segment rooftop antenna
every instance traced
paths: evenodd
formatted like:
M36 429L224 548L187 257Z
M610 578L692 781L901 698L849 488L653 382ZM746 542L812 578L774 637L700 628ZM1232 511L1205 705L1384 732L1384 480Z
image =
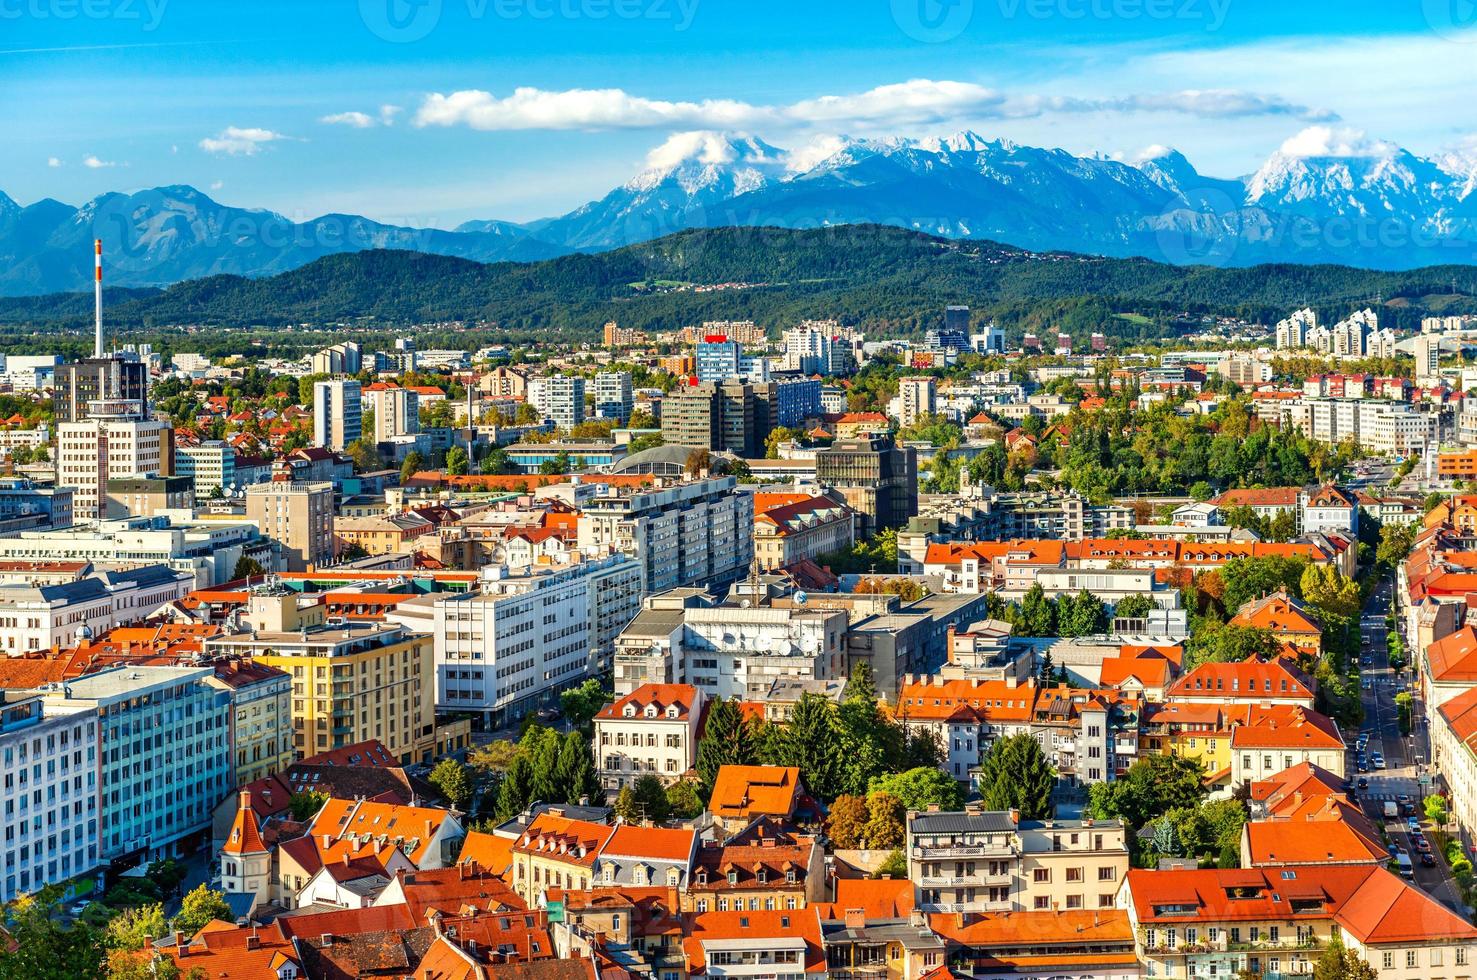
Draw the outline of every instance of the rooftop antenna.
M95 239L95 334L94 357L100 360L103 356L103 339L102 316L103 301L102 268L102 239Z

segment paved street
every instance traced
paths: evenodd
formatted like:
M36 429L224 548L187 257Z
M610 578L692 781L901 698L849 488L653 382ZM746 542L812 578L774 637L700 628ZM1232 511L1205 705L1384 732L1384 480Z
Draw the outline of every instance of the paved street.
M1405 794L1415 803L1417 814L1429 831L1421 805L1424 794L1418 780L1429 758L1423 708L1418 702L1413 711L1412 737L1400 736L1395 694L1409 687L1409 670L1399 677L1387 666L1386 617L1392 597L1392 582L1382 580L1366 607L1362 620L1362 696L1365 713L1363 729L1370 737L1366 748L1367 772L1356 772L1352 743L1349 763L1351 779L1367 778L1368 788L1358 792L1367 813L1377 824L1384 824L1391 840L1413 858L1415 883L1448 906L1466 914L1459 895L1450 878L1448 866L1432 840L1436 868L1422 867L1403 818L1385 823L1384 803ZM1373 767L1375 754L1382 755L1385 765L1383 769ZM1346 740L1353 742L1352 732Z

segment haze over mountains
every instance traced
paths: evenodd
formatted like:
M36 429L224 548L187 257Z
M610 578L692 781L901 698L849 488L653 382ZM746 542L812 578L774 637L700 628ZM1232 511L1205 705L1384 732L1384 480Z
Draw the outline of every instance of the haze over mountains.
M1394 270L1477 259L1477 157L1457 151L1426 159L1390 143L1344 139L1326 127L1313 127L1286 142L1253 174L1233 180L1202 175L1178 152L1158 147L1134 161L1086 157L963 133L937 139L833 139L801 150L785 151L753 137L711 133L680 133L652 152L648 169L603 197L561 216L521 224L494 220L468 222L451 231L391 226L353 215L329 215L298 223L273 212L224 206L192 187L172 186L100 197L78 208L47 199L23 208L0 192L0 296L86 289L91 281L91 238L105 239L111 285L154 286L221 273L260 276L293 269L326 255L369 248L399 248L484 261L534 261L579 251L601 251L697 227L748 226L814 227L864 223L894 225L951 238L982 238L1032 249L1146 257L1178 264L1245 266L1266 262L1336 262L1364 268Z

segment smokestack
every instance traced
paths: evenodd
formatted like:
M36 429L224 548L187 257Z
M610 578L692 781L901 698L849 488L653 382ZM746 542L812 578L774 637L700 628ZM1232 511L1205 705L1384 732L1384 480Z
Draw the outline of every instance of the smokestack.
M102 288L102 240L98 238L95 242L95 357L101 359L103 355L103 340L102 317L103 295Z

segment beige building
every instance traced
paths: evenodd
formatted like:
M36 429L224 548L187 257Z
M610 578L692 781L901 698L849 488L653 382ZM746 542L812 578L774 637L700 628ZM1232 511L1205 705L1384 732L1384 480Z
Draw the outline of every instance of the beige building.
M168 423L142 418L140 402L125 401L116 403L92 402L89 417L82 421L64 423L58 426L58 441L56 486L72 488L74 519L79 522L105 519L109 481L121 478L158 475L171 472L174 456L173 429Z
M595 764L602 785L609 796L646 774L653 774L669 785L693 768L705 698L699 688L682 684L646 684L603 708L593 719Z
M410 632L402 626L360 621L326 621L323 602L304 598L290 590L270 591L262 589L249 596L246 615L248 631L211 639L206 644L207 655L247 657L289 673L292 679L292 713L295 755L300 758L372 739L382 742L395 757L406 763L430 761L435 740L433 643L428 635Z
M1291 868L1179 870L1133 870L1124 878L1116 904L1128 912L1145 976L1157 978L1234 977L1248 973L1269 978L1311 974L1324 945L1335 938L1370 965L1379 980L1461 980L1472 977L1477 928L1380 866L1341 865Z
M187 476L136 476L108 479L106 486L105 518L111 520L133 517L151 517L167 511L189 509L194 505L194 480Z
M850 548L856 539L856 515L844 501L825 495L774 493L755 494L754 555L763 570L783 568L805 559L817 559L824 555Z
M998 912L1034 910L1112 909L1120 883L1130 867L1125 832L1121 822L1084 820L1020 821L1015 813L969 808L962 812L909 813L907 833L909 876L917 887L919 907L928 912Z
M248 659L233 657L217 661L214 665L214 676L205 679L209 685L231 692L232 710L229 736L233 770L232 785L239 787L285 770L293 761L292 677L284 670Z
M270 482L248 486L246 490L246 517L257 525L264 536L276 542L278 551L277 570L299 572L330 560L334 553L333 484L326 482L294 482L275 480Z
M899 383L898 406L898 417L900 426L904 428L911 426L921 417L936 414L936 380L929 376L903 377Z

